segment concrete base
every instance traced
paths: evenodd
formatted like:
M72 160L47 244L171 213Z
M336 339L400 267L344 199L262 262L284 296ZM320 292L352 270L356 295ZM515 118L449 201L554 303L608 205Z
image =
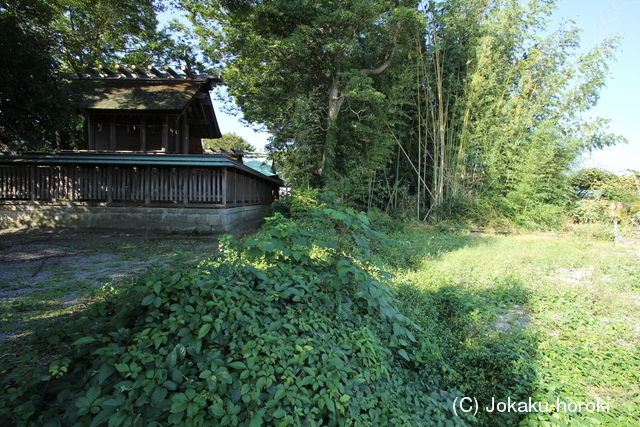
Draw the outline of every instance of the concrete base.
M263 216L268 205L261 205L221 208L139 207L122 207L79 205L53 205L18 204L14 205L0 205L0 228L39 228L43 227L60 228L115 229L174 232L223 233L231 232L247 223L258 219Z

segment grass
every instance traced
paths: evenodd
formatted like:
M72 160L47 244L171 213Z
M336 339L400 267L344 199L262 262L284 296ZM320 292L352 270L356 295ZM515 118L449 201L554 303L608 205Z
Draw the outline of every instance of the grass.
M16 330L16 325L20 325L21 332L30 334L36 328L46 326L41 320L64 315L78 310L78 304L65 304L65 300L75 297L84 301L90 293L90 285L83 281L75 280L66 281L62 280L54 287L47 283L48 289L31 292L25 295L19 296L8 302L0 302L0 333L10 333ZM46 284L36 284L36 288L44 287ZM8 345L1 347L4 352Z
M527 413L479 414L484 425L603 425L640 425L640 271L637 267L639 248L625 247L609 242L572 234L538 234L518 236L476 236L465 234L440 234L427 227L414 226L411 233L402 233L403 249L410 248L411 258L394 256L392 247L388 265L395 269L400 298L414 317L440 329L441 341L437 344L450 362L450 372L444 379L445 384L459 388L468 396L477 398L488 407L491 399L520 401L529 399L550 405L546 411ZM606 407L596 407L597 402L608 403Z

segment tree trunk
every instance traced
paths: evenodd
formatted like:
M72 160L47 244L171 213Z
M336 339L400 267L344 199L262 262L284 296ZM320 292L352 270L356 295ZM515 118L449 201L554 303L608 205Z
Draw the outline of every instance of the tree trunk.
M344 98L339 89L340 80L337 76L333 76L329 91L329 96L326 122L325 139L320 168L312 170L312 173L322 176L325 174L327 164L333 161L328 158L333 156L333 152L335 143L334 138L334 129Z

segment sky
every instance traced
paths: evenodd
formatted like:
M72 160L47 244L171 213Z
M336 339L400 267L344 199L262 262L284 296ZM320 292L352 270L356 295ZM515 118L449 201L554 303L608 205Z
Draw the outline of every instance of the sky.
M617 61L610 64L610 73L606 87L602 90L598 105L591 110L592 115L611 119L609 131L624 136L629 144L619 145L596 151L583 159L581 167L596 167L616 173L623 173L625 169L640 170L640 73L640 0L558 0L554 18L573 19L579 28L583 29L582 40L585 48L593 38L592 46L606 37L618 35L622 37L620 48L617 54Z
M554 20L549 27L550 31L556 29L561 20L572 19L582 31L582 49L596 46L603 38L618 35L622 38L616 61L610 64L610 75L606 86L602 91L598 105L590 111L591 115L611 119L609 131L625 137L629 143L595 151L581 160L579 167L596 167L616 173L623 173L625 169L640 170L640 0L557 0L557 9L552 16ZM240 118L225 114L223 104L216 101L214 105L222 133L231 132L244 137L247 141L261 151L268 142L269 134L255 131L241 122Z

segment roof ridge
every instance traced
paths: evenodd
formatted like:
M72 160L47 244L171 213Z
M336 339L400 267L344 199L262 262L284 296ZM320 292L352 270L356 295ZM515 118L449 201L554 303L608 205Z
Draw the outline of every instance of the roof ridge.
M86 80L116 80L139 81L200 81L213 80L222 81L222 75L204 74L194 74L186 67L183 66L179 68L183 73L182 75L169 66L162 67L162 71L151 65L147 66L146 70L141 67L134 64L128 66L117 64L113 67L118 71L114 71L100 63L97 68L87 67L87 73L68 73L64 74L67 78Z

